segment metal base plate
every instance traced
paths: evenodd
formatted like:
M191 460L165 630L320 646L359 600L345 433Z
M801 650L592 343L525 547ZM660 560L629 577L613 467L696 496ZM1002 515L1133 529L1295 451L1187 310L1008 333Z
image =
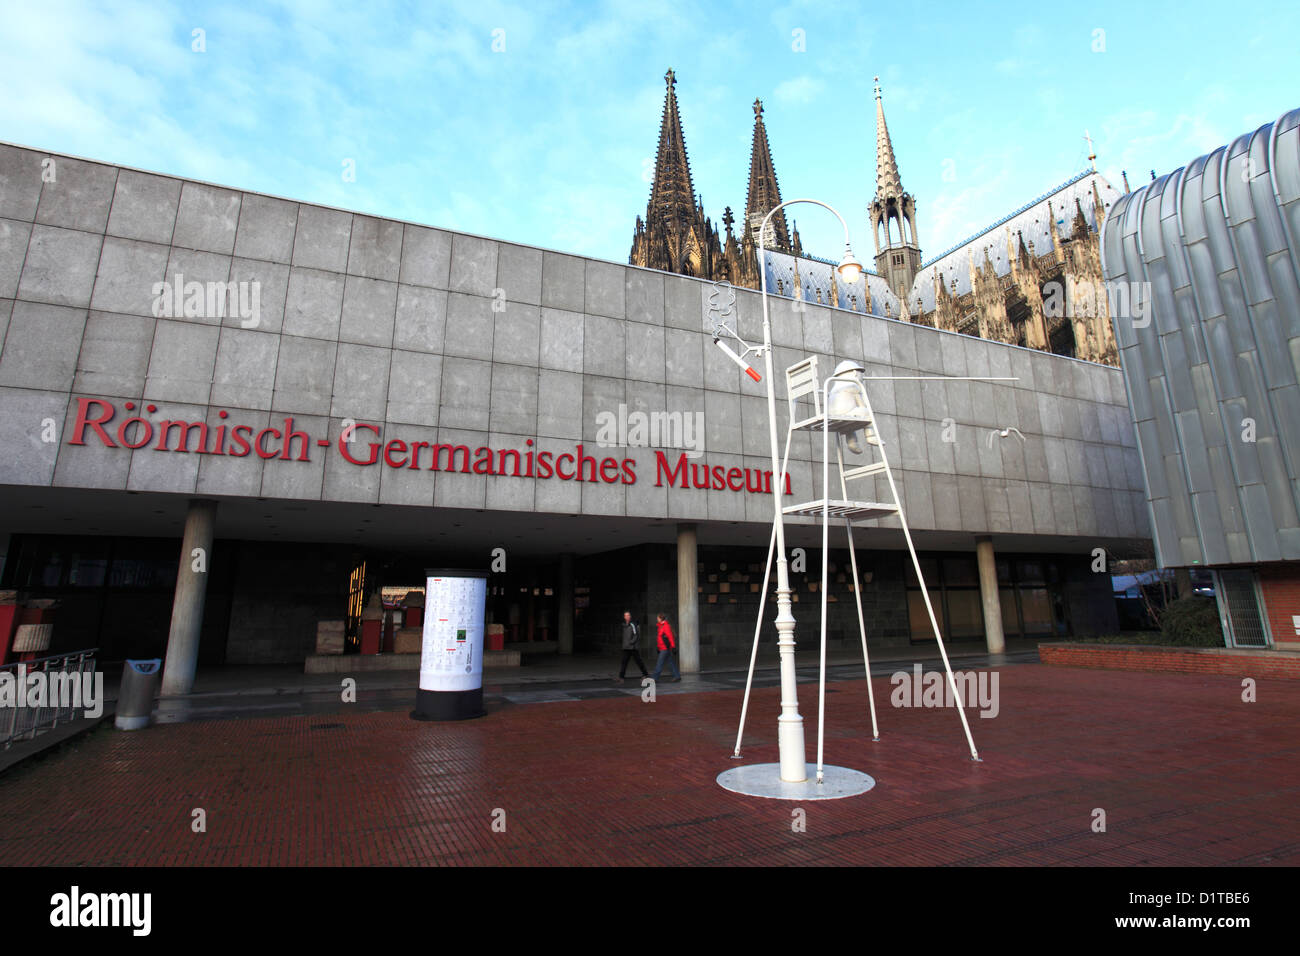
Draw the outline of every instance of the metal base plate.
M873 777L855 770L834 766L823 766L824 779L820 786L816 781L816 764L806 764L807 780L797 783L780 780L780 766L777 762L731 768L718 775L717 782L723 788L743 795L785 800L812 800L835 799L859 795L872 789L876 783Z

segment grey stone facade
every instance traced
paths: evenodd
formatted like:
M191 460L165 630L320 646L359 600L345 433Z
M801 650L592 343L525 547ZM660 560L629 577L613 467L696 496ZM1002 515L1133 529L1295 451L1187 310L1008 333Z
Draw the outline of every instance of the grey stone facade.
M707 465L770 469L764 393L711 344L702 317L712 286L698 280L0 145L0 423L2 484L325 501L708 521L770 522L769 497L722 490L657 486L654 448L596 449L598 413L703 412ZM880 382L872 395L914 530L1139 540L1147 534L1140 469L1119 370L900 322L770 299L780 402L782 369L814 352L825 375L845 356L863 359L872 374L1017 375L1017 383ZM526 440L559 453L582 441L590 454L633 459L636 483L570 482L350 464L333 448L310 447L310 461L191 454L68 442L81 397L113 402L121 423L126 402L157 407L150 420L222 421L262 429L292 417L296 428L335 443L348 422L370 423L359 444L394 439L522 449ZM261 311L254 325L235 315L157 316L153 288L179 274L188 282L259 282ZM813 445L802 438L794 444L791 468L796 495L813 497ZM762 340L759 294L738 289L738 331L749 341ZM1026 439L985 440L991 428L1017 427ZM59 441L41 441L43 421L57 422ZM45 159L53 159L56 181L41 180Z
M704 656L748 646L758 594L712 601L714 565L761 563L771 520L772 495L724 484L771 470L765 386L751 382L711 341L704 316L714 286L700 280L7 146L0 147L0 536L109 535L178 539L186 502L198 496L218 501L216 535L240 556L216 633L204 635L204 659L251 663L300 660L311 648L316 619L341 616L349 560L386 551L480 563L488 547L515 542L513 557L542 568L561 552L573 553L592 602L579 620L578 643L600 646L604 617L629 604L676 609L674 525L697 524L701 558L700 638ZM876 381L869 388L918 549L969 554L976 534L991 534L1000 554L1054 554L1076 574L1091 549L1140 547L1148 533L1140 464L1119 370L887 319L770 298L780 440L785 426L784 369L814 353L824 376L844 357L860 360L872 375L1016 376L1017 382ZM858 532L860 556L877 574L864 592L873 643L909 640L900 525L893 519ZM702 416L702 448L678 433L629 447L601 447L601 417ZM1093 574L1066 591L1077 631L1113 629L1106 576ZM792 501L820 497L820 440L800 433L791 447ZM579 444L591 463L572 462L585 480L514 475L507 456L577 456ZM734 326L748 342L762 342L760 295L738 288ZM850 593L841 588L829 626L833 643L856 638ZM791 519L789 541L816 562L817 522ZM472 458L487 448L494 466L478 474L459 453ZM878 478L855 497L886 499L888 487ZM697 465L711 487L680 487Z

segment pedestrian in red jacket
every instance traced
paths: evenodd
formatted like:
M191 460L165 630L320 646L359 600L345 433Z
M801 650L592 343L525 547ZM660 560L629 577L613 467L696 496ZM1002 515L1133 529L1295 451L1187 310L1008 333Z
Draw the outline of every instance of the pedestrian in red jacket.
M673 632L665 614L659 613L657 617L658 624L657 639L657 645L659 652L657 664L651 676L657 681L666 662L670 664L674 675L672 679L675 682L680 682L681 676L673 654L677 647Z

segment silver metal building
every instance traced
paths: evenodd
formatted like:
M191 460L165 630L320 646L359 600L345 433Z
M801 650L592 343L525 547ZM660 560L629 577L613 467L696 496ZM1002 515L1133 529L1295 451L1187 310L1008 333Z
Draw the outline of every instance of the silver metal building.
M1152 531L1159 563L1167 567L1215 567L1230 642L1243 646L1300 646L1300 505L1300 110L1295 110L1114 202L1102 232L1103 270L1146 483Z

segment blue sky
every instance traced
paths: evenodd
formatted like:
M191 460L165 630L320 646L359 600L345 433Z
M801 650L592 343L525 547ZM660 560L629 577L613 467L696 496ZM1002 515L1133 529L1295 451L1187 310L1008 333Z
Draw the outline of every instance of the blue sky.
M574 3L322 3L300 0L254 4L0 2L0 140L607 259L626 261L635 217L644 213L668 66L674 68L695 185L716 223L726 205L743 215L755 97L761 98L783 196L820 198L844 212L862 259L874 254L865 212L876 182L873 77L878 73L905 188L916 197L920 243L927 259L1086 168L1085 127L1095 139L1099 169L1118 186L1122 168L1136 186L1300 105L1299 4L1262 2L1231 9L1220 3L929 3L925 4L634 2ZM839 256L838 227L823 210L792 210L809 253ZM343 161L355 160L355 182L344 181ZM194 52L194 30L202 30L205 52Z

